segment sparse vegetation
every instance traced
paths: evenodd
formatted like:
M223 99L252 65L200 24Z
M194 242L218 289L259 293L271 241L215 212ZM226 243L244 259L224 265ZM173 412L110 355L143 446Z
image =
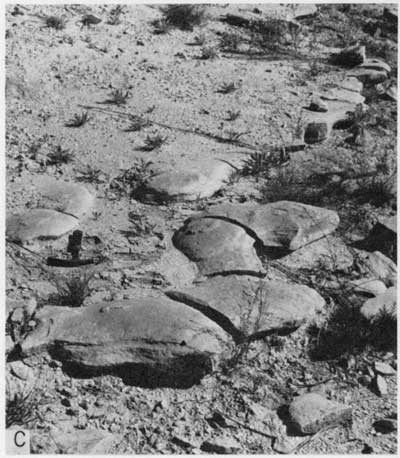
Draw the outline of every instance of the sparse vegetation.
M220 38L220 44L219 42L220 48L224 51L233 52L237 51L242 41L242 39L239 33L235 32L223 32Z
M90 119L87 111L80 114L75 114L73 118L68 121L65 125L67 127L80 127L86 124L89 120Z
M132 114L129 118L130 122L129 126L125 129L125 132L136 132L142 130L143 128L151 126L153 124L148 120L146 120L139 116L133 115Z
M239 86L233 82L223 82L218 89L217 93L218 92L224 94L229 94L236 91L238 88L239 90Z
M176 4L172 5L169 5L163 8L163 12L165 20L168 25L173 26L179 28L183 30L192 31L194 27L200 25L204 22L206 9L204 5L184 4Z
M57 299L60 306L81 307L84 303L85 299L91 294L92 290L89 286L89 284L95 274L86 272L80 275L76 274L69 277L57 279L55 283L58 292Z
M111 9L107 23L111 25L119 25L121 22L121 16L124 11L124 6L120 5L118 5Z
M128 91L124 91L120 89L117 89L112 91L109 95L110 98L105 101L105 103L112 104L114 104L118 106L122 105L126 105L128 100L130 96L130 92Z
M201 51L200 59L205 60L212 59L216 59L214 58L218 57L218 51L216 47L208 45L203 45Z
M47 16L45 19L45 23L47 27L56 29L57 30L61 30L65 29L66 25L66 21L65 18L56 16Z
M63 164L67 164L73 161L75 157L74 154L69 151L69 149L65 149L60 146L62 145L57 145L57 146L54 151L47 155L47 165L54 165L58 166Z
M149 179L156 175L153 169L153 161L146 161L142 159L138 159L131 168L124 170L116 177L110 182L110 189L120 194L129 196L137 190L144 186Z
M81 170L78 175L78 181L82 181L92 183L98 184L103 183L106 179L104 172L100 169L95 168L90 165L87 165L85 169Z
M11 389L7 382L6 389L6 428L9 428L13 426L27 426L29 423L37 418L38 401L35 399L33 387L29 390L23 389L15 391Z
M160 148L166 141L168 137L167 136L163 136L160 134L155 134L153 135L147 135L144 141L145 146L144 144L143 150L146 151L151 151Z
M233 121L239 118L241 114L241 111L239 110L228 110L226 120L229 121Z

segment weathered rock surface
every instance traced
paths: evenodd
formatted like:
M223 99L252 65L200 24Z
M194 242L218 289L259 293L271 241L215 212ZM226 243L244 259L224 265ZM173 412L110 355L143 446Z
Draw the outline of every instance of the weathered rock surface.
M397 267L394 262L379 251L375 251L371 253L364 251L359 250L355 250L358 257L360 261L360 268L368 277L378 279L384 282L386 286L392 286L396 284L397 280Z
M149 298L109 302L91 305L80 309L64 307L45 307L36 314L39 324L21 344L22 355L28 355L46 350L65 363L70 363L84 370L116 370L122 367L125 377L139 377L140 373L146 373L146 383L161 384L164 379L169 383L182 384L185 377L198 378L210 369L212 355L222 351L230 338L221 328L198 311L164 297Z
M363 90L363 85L361 81L360 81L355 77L346 77L343 81L341 85L342 88L347 90L350 91L354 91L359 93Z
M56 180L49 177L44 177L41 181L36 191L37 195L36 207L54 210L72 215L78 218L80 218L90 210L94 202L94 196L83 186L75 183Z
M353 266L354 258L352 252L340 238L333 235L329 235L313 242L279 259L280 263L289 268L293 268L314 269L322 266L326 271L345 270Z
M353 280L349 283L354 289L355 292L360 292L364 294L369 294L373 296L377 296L384 293L387 289L385 285L382 281L374 279L363 278L361 279Z
M52 210L44 209L36 209L32 210L27 210L19 214L12 215L6 219L6 238L12 241L24 243L36 239L57 238L68 232L77 226L79 220L72 216Z
M371 68L367 68L357 67L348 72L348 76L357 78L364 84L378 84L384 82L387 78L387 72L383 70L378 70Z
M31 453L60 454L72 454L87 455L100 454L104 455L112 452L112 447L120 441L119 437L103 430L97 429L87 429L82 430L76 429L65 431L58 428L53 428L47 432L36 430L31 431Z
M321 311L325 304L324 299L314 290L304 285L292 284L281 281L269 281L247 276L230 275L229 277L217 276L195 285L179 291L169 291L165 293L171 298L184 303L200 311L215 321L236 340L246 337L261 337L273 331L285 333L294 330L306 322L311 320Z
M352 416L352 409L345 405L332 401L328 400L320 395L315 393L309 393L295 398L290 405L289 410L290 419L298 431L303 434L314 434L323 428L328 426L341 424L350 421Z
M382 314L385 313L391 316L396 317L397 312L396 299L396 287L390 287L384 293L377 296L373 298L367 300L361 308L360 313L366 318L370 320L374 320Z
M222 204L211 207L205 212L192 219L208 217L223 219L243 227L256 238L266 247L279 247L291 250L296 250L305 245L321 238L334 231L339 223L339 218L336 212L322 208L291 201L280 201L261 205L251 203L239 204Z
M141 193L141 199L147 201L164 202L181 200L192 201L202 198L210 197L222 187L232 172L232 168L227 164L222 162L217 162L215 167L207 172L203 172L186 170L177 170L163 171L147 181L145 188Z
M247 234L245 230L237 225L226 221L212 218L197 218L188 220L183 227L176 232L173 237L174 245L186 255L191 260L197 263L200 272L204 275L210 275L224 272L263 273L263 268L261 262L257 256L254 246L255 240Z
M379 71L383 71L389 73L391 72L391 68L387 63L380 59L374 58L367 58L362 64L358 65L357 69L358 68L365 69L370 69Z

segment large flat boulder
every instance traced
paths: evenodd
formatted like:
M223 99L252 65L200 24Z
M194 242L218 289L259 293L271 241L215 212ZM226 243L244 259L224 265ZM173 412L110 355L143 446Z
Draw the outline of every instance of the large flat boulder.
M33 210L26 210L21 213L9 216L6 221L6 238L9 240L22 243L37 239L46 239L57 238L75 228L80 220L71 215L48 209L35 209Z
M202 312L216 322L237 340L249 337L262 337L272 332L285 333L293 330L315 317L321 310L326 302L315 290L303 285L291 284L281 281L269 281L247 276L230 275L230 276L217 276L195 285L181 290L167 291L166 295L175 300L180 301Z
M263 268L260 260L257 255L254 247L255 239L248 235L244 229L237 225L220 219L208 218L189 219L173 236L173 242L175 246L185 254L188 258L196 263L200 272L204 275L212 275L225 272L238 272L259 274L263 272Z
M78 218L80 218L90 210L94 202L94 197L84 186L71 182L67 182L48 177L44 177L40 182L35 192L36 196L36 207L49 209L70 214Z
M210 370L213 356L224 350L224 345L229 341L229 337L218 325L196 310L164 297L145 297L129 300L100 303L81 308L55 307L44 307L34 317L40 322L21 344L22 355L27 355L46 351L69 366L79 368L80 373L85 371L115 371L137 383L153 385L171 384L177 386L196 381L205 373Z
M339 218L336 212L326 209L290 201L280 201L262 205L250 203L240 204L223 204L210 207L206 212L199 214L197 218L209 217L222 219L236 224L243 227L266 247L279 247L294 251L311 242L319 239L334 231L339 223Z

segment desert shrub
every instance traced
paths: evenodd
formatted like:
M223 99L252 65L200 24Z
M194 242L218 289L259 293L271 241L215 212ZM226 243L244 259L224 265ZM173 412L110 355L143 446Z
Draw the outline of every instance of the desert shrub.
M61 145L57 145L57 146L54 151L48 154L47 159L47 164L50 165L54 165L58 166L59 165L66 164L74 160L74 154L72 153L67 149L62 148Z
M57 30L61 30L65 29L66 25L66 21L65 18L56 16L47 16L45 19L45 23L47 27L56 29Z
M175 4L166 6L163 10L164 17L167 24L184 30L192 31L194 26L197 26L204 22L205 18L206 7L204 5L184 4Z
M65 125L67 127L80 127L87 123L89 120L88 112L87 111L80 114L74 114L74 117L69 120Z
M142 149L145 151L152 151L152 150L160 148L166 141L168 137L167 136L163 136L160 134L156 134L152 135L147 135L144 141L145 145Z
M12 390L7 382L6 387L6 398L5 402L6 406L6 429L16 425L21 426L25 426L32 421L37 418L37 414L38 402L35 398L33 388L28 390L24 389Z
M68 278L58 279L54 282L57 289L57 295L58 303L63 306L80 307L82 306L86 298L91 294L92 290L89 286L89 283L95 274L86 272L81 275L74 275Z
M130 195L138 189L142 188L150 178L156 175L152 167L154 162L150 161L146 161L142 159L138 159L131 168L122 171L117 177L113 178L110 184L110 189L120 194L125 195Z
M225 51L237 51L239 46L242 41L242 39L239 33L235 32L223 32L220 38L220 40L219 44L221 49Z
M218 55L218 52L216 47L208 45L203 45L201 51L200 59L205 60L211 59L215 59Z
M109 99L106 100L106 103L110 104L114 104L118 106L122 105L126 105L127 101L130 96L130 92L128 91L124 91L120 89L117 89L112 91L109 95Z

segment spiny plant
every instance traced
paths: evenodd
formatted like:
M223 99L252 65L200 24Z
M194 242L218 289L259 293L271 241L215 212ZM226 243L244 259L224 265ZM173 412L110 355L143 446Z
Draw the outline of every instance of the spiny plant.
M233 92L237 90L240 87L233 82L227 83L228 82L223 82L218 89L217 92L224 94L228 94Z
M127 101L130 96L130 92L128 91L124 91L120 89L117 89L112 91L109 95L110 98L105 102L109 104L114 104L119 106L124 105L128 102Z
M95 168L90 165L87 165L85 169L79 172L77 180L86 182L99 184L104 182L106 180L104 172L100 169Z
M241 111L239 110L228 110L227 113L227 117L225 119L228 121L233 121L240 117Z
M85 272L84 274L80 275L71 276L70 278L56 279L55 284L57 291L59 304L65 306L78 307L82 306L86 298L91 294L92 290L89 286L89 283L93 277L94 273L93 272L89 273Z
M53 16L48 16L44 19L47 27L56 29L57 30L61 30L65 29L66 25L66 21L65 18L51 15Z
M241 172L242 176L253 176L257 177L268 178L271 168L280 165L280 161L278 159L276 155L269 151L264 151L262 152L256 152L252 153L249 157L244 160L241 168Z
M204 60L215 59L218 55L218 51L216 47L208 45L203 45L201 51L200 59Z
M135 132L139 131L144 128L147 127L151 126L151 121L147 120L144 119L139 116L133 115L132 114L129 118L130 123L128 127L125 130L125 132Z
M147 151L151 151L159 148L164 144L168 137L167 136L163 136L160 134L155 134L153 135L147 135L147 136L144 141L145 145L144 144L143 150Z
M67 127L80 127L87 123L88 122L90 118L87 111L80 114L74 114L74 117L69 120L65 125Z
M63 149L59 144L54 151L48 154L47 159L47 164L50 165L59 165L66 164L74 160L74 154L69 151L69 149Z
M153 162L151 161L147 161L141 158L137 160L131 168L124 170L116 177L110 182L110 189L119 193L123 195L131 195L135 190L144 186L149 179L156 175L152 168Z
M197 26L204 22L205 18L206 7L204 5L182 4L176 4L174 5L168 5L162 10L166 21L169 25L179 28L183 30L192 31L194 26Z
M111 25L118 25L121 23L121 19L120 17L124 10L124 6L120 5L118 5L110 11L109 19L108 19L107 23Z
M7 382L6 391L6 428L16 425L21 426L25 426L30 422L37 418L37 411L38 403L33 394L33 388L26 392L25 389L18 390L13 393Z

